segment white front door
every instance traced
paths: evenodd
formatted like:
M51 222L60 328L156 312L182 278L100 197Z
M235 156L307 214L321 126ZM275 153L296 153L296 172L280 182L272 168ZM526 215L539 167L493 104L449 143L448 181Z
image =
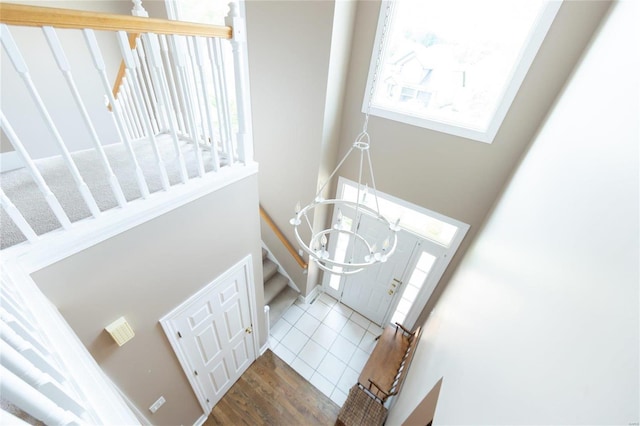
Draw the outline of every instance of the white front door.
M419 243L419 238L401 229L398 233L398 243L395 251L386 262L373 265L356 274L345 276L343 281L342 302L378 325L382 325L389 315L390 308L395 305L396 295L402 287L407 278L407 272L411 266L415 250ZM374 219L363 215L360 225L370 227L375 223Z
M407 274L414 262L414 254L420 243L420 238L402 229L398 233L398 243L395 251L386 262L373 265L356 274L343 276L325 273L324 291L377 324L381 325L391 316L390 309L394 305L398 292L407 278ZM357 225L359 234L372 240L377 240L376 234L385 235L388 231L382 228L380 222L365 214L361 214L360 219ZM330 250L341 252L341 257L348 258L353 254L355 258L362 258L366 253L357 252L363 249L361 245L356 245L356 253L352 253L353 247L347 238L342 241L330 241ZM355 211L350 209L342 213L342 220L344 225L354 230L353 218Z
M163 327L206 414L210 412L213 407L256 358L255 342L253 338L248 291L249 276L248 272L249 264L244 264L232 269L186 301L161 320Z

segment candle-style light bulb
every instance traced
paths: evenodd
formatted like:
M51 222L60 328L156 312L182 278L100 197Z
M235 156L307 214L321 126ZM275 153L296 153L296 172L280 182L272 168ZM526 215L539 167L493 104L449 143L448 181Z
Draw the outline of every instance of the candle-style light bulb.
M342 228L342 221L343 215L341 211L342 210L338 208L338 211L336 217L336 222L333 227L334 229L339 230Z
M389 248L390 242L388 236L384 241L382 247L382 251L384 252Z
M327 243L327 239L325 235L323 234L320 240L320 242L322 246L323 250L325 248Z
M293 218L291 219L290 219L289 223L294 226L298 226L301 222L299 218L298 219L298 215L301 209L300 202L298 201L295 206L294 208L295 210L295 214Z

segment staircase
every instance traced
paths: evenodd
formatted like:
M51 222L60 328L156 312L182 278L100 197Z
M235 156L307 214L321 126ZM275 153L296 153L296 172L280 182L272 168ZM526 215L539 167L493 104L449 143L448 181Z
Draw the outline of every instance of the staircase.
M279 320L283 314L295 301L299 294L299 292L291 286L289 286L289 278L278 271L278 265L270 258L267 250L263 248L262 251L263 273L264 297L264 303L269 306L270 328Z

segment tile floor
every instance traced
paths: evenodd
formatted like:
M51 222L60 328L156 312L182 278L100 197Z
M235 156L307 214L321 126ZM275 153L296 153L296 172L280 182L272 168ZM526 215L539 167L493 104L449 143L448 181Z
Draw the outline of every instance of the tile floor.
M333 400L337 405L342 406L351 387L355 384L362 369L375 345L375 338L383 332L381 328L359 314L325 294L321 294L315 301L308 305L298 301L287 310L271 330L269 343L271 350L317 388Z

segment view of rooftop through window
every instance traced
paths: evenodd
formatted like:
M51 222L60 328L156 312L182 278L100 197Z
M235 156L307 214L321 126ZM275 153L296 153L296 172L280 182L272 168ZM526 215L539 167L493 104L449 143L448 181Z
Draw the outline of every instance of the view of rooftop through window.
M220 25L225 25L224 19L228 12L228 1L222 0L210 0L206 1L198 0L169 0L172 4L171 6L177 13L180 19L184 21Z
M372 102L372 114L420 125L419 120L427 120L487 133L502 103L507 102L504 113L512 100L507 97L511 82L516 84L514 95L561 2L553 2L551 17L543 19L543 13L550 2L542 0L485 0L481 1L463 0L397 0L392 3L390 20L385 40L381 65ZM387 7L383 1L376 44L373 53L371 75L374 68ZM367 108L371 76L363 109ZM402 116L410 117L408 121L398 119Z

